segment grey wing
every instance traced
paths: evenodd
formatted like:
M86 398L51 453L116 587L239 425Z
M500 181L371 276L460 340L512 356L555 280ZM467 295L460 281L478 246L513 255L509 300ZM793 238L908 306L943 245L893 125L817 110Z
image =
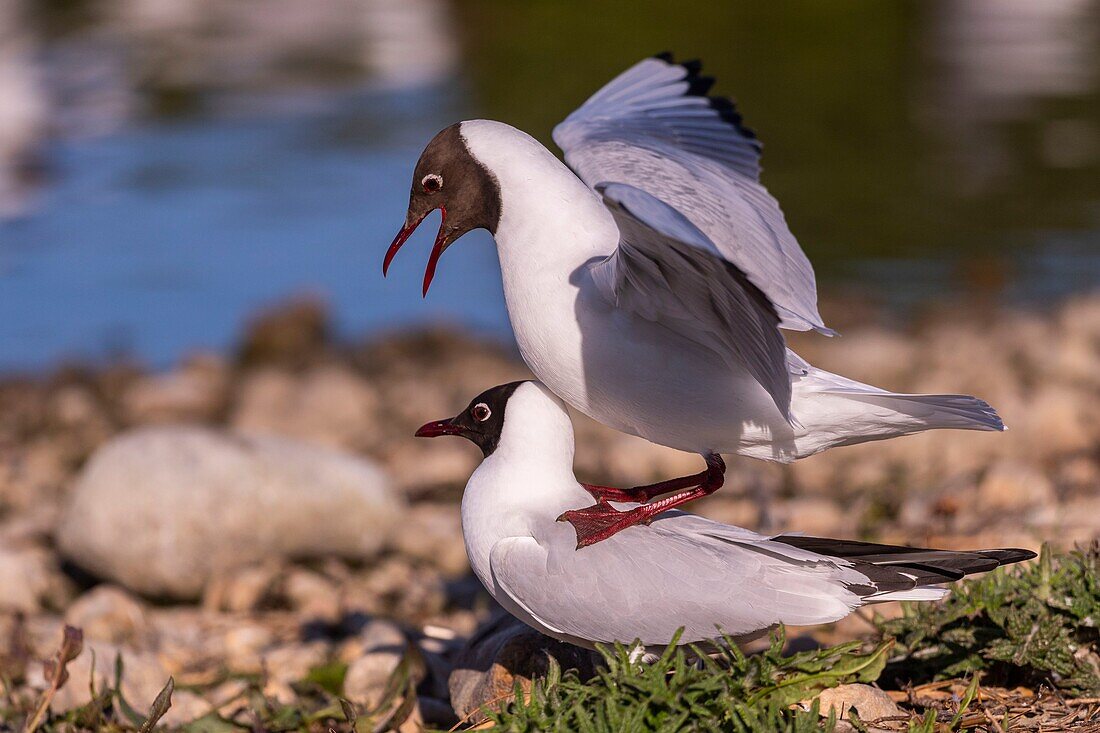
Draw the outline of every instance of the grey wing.
M805 625L833 621L847 615L860 599L845 587L843 579L850 574L852 582L866 582L866 578L850 569L796 559L813 553L791 552L789 558L771 548L758 551L743 544L681 533L663 533L659 541L652 541L652 528L631 528L612 538L577 551L570 542L561 548L544 546L531 537L512 537L496 543L489 558L496 587L547 628L561 635L604 643L640 640L649 645L667 644L680 626L684 628L683 642L713 639L721 631L737 636L755 633L779 623ZM785 546L765 541L765 545Z
M615 306L664 325L709 348L726 359L740 363L766 389L785 418L789 420L791 386L785 341L779 329L780 317L768 298L735 264L726 259L710 239L678 211L640 189L620 182L597 186L618 225L621 240L616 250L607 258L590 266L594 283L603 296Z
M725 258L746 274L776 307L783 328L798 330L814 329L832 335L818 314L816 284L812 266L789 229L779 205L759 181L761 145L728 99L705 96L713 80L699 75L697 63L675 64L670 57L655 57L641 61L607 84L553 130L554 140L564 152L567 164L592 188L601 182L616 181L635 185L678 210L710 238Z

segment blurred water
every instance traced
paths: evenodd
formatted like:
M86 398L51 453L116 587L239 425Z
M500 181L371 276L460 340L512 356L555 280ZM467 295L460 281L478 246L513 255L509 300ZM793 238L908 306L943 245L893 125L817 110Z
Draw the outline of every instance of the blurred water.
M434 233L429 222L397 260L388 280L381 279L381 255L403 220L410 167L422 141L443 126L446 107L431 90L401 95L369 95L341 100L326 113L157 125L60 147L55 156L62 172L42 206L51 213L7 225L0 257L1 367L28 366L63 356L93 357L123 350L162 366L191 348L230 346L244 315L289 293L313 291L329 302L344 333L396 328L405 323L449 320L499 333L507 328L495 253L487 236L470 236L448 251L429 300L419 298L419 277ZM371 123L400 132L375 145L341 140L340 129L362 127L366 115Z
M65 3L7 3L0 10L0 274L0 370L127 352L162 367L193 348L226 348L254 309L294 293L315 292L330 303L343 333L363 333L443 319L508 338L495 254L485 233L471 234L447 252L428 300L419 296L419 281L432 233L430 221L398 258L388 281L380 278L380 259L404 213L410 169L425 140L448 123L472 115L505 119L548 141L550 127L604 81L641 56L669 47L706 60L723 93L734 94L765 142L765 177L820 274L823 292L845 286L903 306L978 287L1005 299L1041 302L1100 284L1100 22L1098 0L963 0L927 2L860 0L826 8L810 0L780 4L700 4L690 16L659 0L638 0L635 13L575 0L544 2L409 0L237 0L70 0Z

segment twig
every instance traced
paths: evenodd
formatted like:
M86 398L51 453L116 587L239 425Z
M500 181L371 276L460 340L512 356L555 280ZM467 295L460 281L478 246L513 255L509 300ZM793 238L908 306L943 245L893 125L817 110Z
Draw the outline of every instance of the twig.
M55 695L68 679L67 664L76 658L81 653L83 646L83 634L80 629L66 625L63 630L63 638L60 646L56 654L44 664L44 675L50 686L45 690L34 713L27 721L23 729L23 733L33 733L38 728L47 712Z

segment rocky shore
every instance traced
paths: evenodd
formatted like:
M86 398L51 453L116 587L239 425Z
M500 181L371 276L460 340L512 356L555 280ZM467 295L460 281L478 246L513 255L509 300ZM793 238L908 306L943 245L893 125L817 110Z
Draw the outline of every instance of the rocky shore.
M453 414L481 389L529 375L519 359L498 345L442 329L354 344L335 344L323 306L298 301L257 316L234 355L197 354L169 371L153 373L128 363L0 380L0 672L13 699L34 700L47 685L40 663L57 649L64 623L83 630L84 652L69 665L70 680L52 700L53 711L72 709L91 699L89 682L110 683L116 657L123 659L122 689L135 708L145 711L171 675L177 687L164 724L182 724L211 713L248 716L242 701L257 684L266 698L291 704L316 686L342 679L342 695L367 711L389 702L394 672L416 658L415 703L405 724L447 726L512 685L511 676L540 641L521 629L488 625L495 611L469 572L459 526L458 498L480 454L464 441L416 441L411 433L423 422ZM726 487L694 508L702 514L748 526L770 525L810 533L955 547L1011 545L1036 549L1045 539L1062 549L1100 537L1100 299L1100 294L1077 297L1041 313L954 304L901 325L860 303L838 302L823 307L844 336L832 339L797 334L791 345L813 364L896 391L976 393L995 406L1011 429L1004 434L945 431L830 451L786 467L733 458ZM629 486L698 470L699 459L612 432L578 416L577 473L590 480ZM812 634L822 642L855 637L869 630L858 617Z

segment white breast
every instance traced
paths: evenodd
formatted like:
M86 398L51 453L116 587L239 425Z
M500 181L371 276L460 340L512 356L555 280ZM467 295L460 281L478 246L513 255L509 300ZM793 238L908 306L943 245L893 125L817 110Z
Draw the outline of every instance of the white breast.
M561 401L540 384L529 382L520 386L509 400L503 430L496 450L481 463L471 476L463 495L461 510L464 539L472 569L489 591L498 597L489 564L490 553L497 542L508 537L532 537L539 541L547 536L548 528L560 529L555 520L564 511L592 503L592 499L577 482L573 474L574 436L571 422Z
M495 233L508 312L521 356L537 377L573 407L608 426L674 448L699 452L721 448L741 433L738 415L768 415L767 395L745 370L732 370L717 354L658 324L619 310L595 289L586 265L611 254L618 246L619 230L599 196L531 136L495 121L462 122L461 131L471 153L497 177L501 193L501 219Z
M494 236L498 247L506 303L520 353L533 372L557 394L582 411L591 414L586 393L582 348L582 335L576 316L580 272L589 261L609 255L618 245L618 229L599 196L535 139L508 125L490 121L464 121L461 131L472 154L496 175L501 191L501 218Z

